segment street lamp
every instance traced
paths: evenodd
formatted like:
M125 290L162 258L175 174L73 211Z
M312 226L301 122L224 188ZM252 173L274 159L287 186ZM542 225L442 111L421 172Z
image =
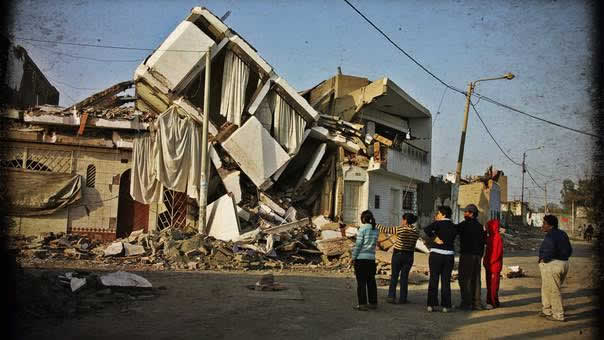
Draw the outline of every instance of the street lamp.
M463 122L462 129L458 159L456 173L456 183L459 183L461 179L461 174L463 159L464 148L467 128L469 109L471 101L471 97L474 89L477 83L486 81L506 79L511 80L515 78L514 74L510 73L505 73L503 76L491 78L487 78L479 79L475 81L469 83L468 88L466 95L466 102Z
M522 223L524 224L525 209L524 208L524 190L525 186L524 185L524 181L526 169L525 162L526 156L526 152L531 151L538 150L543 148L543 146L538 146L540 147L532 148L528 149L523 152L522 167L522 181L521 202L521 213ZM547 209L546 206L545 209Z
M469 83L467 92L466 93L466 100L463 124L462 125L461 137L457 165L455 176L455 183L453 186L452 198L456 199L454 206L455 208L457 205L457 201L461 176L462 167L464 150L467 128L469 110L471 101L471 97L474 89L477 83L487 81L504 79L511 80L515 77L512 73L505 73L503 76L491 78L487 78L479 79L475 81ZM454 211L454 219L457 220L458 210L457 207Z

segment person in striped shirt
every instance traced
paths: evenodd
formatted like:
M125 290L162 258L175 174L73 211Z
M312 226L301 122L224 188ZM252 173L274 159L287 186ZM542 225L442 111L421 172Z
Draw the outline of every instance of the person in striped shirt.
M375 279L376 271L376 266L375 255L378 233L376 226L374 217L371 211L367 210L361 213L361 224L356 239L356 243L352 250L351 258L353 263L357 284L357 290L358 304L353 309L364 311L368 308L373 309L377 309L377 284ZM369 303L367 306L367 299Z
M396 235L392 257L391 266L391 278L387 302L394 304L396 297L396 287L400 277L400 293L398 303L403 304L408 303L407 297L408 293L408 277L414 261L414 252L416 243L419 237L419 232L413 225L417 220L417 216L411 213L404 213L400 226L385 226L378 224L377 228L379 231L387 234Z

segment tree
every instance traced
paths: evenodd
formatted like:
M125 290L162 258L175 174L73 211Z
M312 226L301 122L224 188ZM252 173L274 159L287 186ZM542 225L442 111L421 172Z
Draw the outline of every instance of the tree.
M592 203L595 197L595 190L598 184L594 177L586 176L585 178L579 179L576 185L572 180L568 179L563 181L563 186L561 191L562 203L564 210L570 212L573 204L575 207L583 207L586 212L588 221L596 221L594 206Z
M562 184L562 189L560 193L561 195L561 202L563 207L565 211L570 211L573 203L572 202L577 200L578 192L576 188L575 183L570 179L565 179Z

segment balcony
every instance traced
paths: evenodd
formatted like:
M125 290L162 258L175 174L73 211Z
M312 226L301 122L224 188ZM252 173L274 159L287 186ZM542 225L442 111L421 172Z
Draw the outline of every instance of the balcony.
M429 153L406 143L402 143L399 148L393 148L381 147L379 151L374 150L373 157L369 165L368 171L375 171L380 170L388 172L392 174L408 178L427 183L430 178L430 157Z

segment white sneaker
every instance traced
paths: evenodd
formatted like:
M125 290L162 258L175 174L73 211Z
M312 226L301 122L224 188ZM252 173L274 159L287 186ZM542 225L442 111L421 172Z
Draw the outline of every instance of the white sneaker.
M427 308L428 313L429 312L433 312L433 307L429 306Z
M485 308L486 310L490 310L494 309L493 305L489 304L487 304Z
M443 307L442 310L443 313L448 313L449 311L449 309L445 307Z

